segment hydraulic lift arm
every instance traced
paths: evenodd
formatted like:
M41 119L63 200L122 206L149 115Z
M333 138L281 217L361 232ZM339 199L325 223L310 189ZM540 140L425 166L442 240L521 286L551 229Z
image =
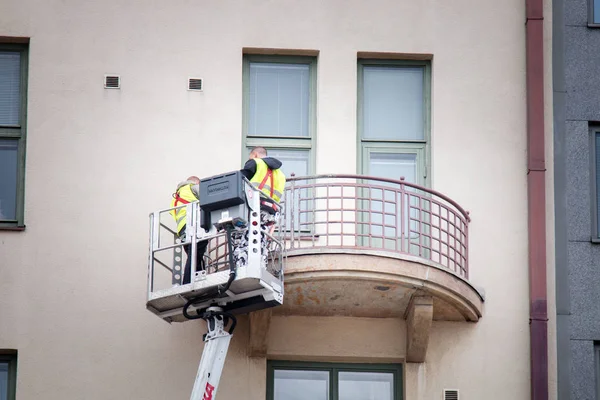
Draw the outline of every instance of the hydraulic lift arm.
M282 207L265 196L237 171L205 179L200 182L200 200L186 205L186 233L183 240L171 229L162 222L160 216L171 212L175 207L151 214L151 226L147 308L168 322L182 322L187 320L204 319L209 330L203 337L204 347L190 400L215 400L228 349L237 322L235 316L283 304L283 273L284 247L282 242L273 236L275 226L281 222ZM196 248L198 241L212 242L215 261L207 264L198 272ZM155 264L163 266L172 273L173 287L155 288ZM189 283L182 283L182 249L191 248L189 258L191 277ZM173 251L173 268L164 263L158 254L168 254ZM173 241L161 246L162 235L165 229L173 236ZM218 244L224 235L226 243Z
M191 400L214 400L217 390L224 365L228 349L236 323L235 317L227 312L223 312L220 307L211 307L200 316L207 321L208 331L204 336L205 345L190 399ZM227 332L224 328L231 319L231 324Z

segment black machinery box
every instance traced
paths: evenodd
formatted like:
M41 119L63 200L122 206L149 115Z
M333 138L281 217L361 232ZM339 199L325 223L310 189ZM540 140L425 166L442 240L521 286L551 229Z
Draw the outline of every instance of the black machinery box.
M240 171L236 171L207 178L200 180L199 193L200 196L199 203L202 210L208 212L225 208L245 203L244 182L244 177Z

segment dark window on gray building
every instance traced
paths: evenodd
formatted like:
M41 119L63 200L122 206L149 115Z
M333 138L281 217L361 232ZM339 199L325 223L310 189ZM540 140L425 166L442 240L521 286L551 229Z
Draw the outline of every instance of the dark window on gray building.
M595 359L595 366L596 386L596 398L600 400L600 342L596 342L594 347Z
M596 241L600 239L600 127L596 126L591 128L593 153L592 163L593 161L592 170L592 174L593 178L592 181L594 197L593 212L593 241Z
M588 0L589 2L589 24L593 25L600 26L600 0Z

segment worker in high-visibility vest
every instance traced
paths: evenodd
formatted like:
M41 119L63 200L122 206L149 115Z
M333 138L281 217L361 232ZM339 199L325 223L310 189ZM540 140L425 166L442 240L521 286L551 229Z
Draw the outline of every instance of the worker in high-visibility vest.
M171 201L171 207L175 207L198 201L199 197L199 187L200 179L195 176L190 176L184 181L179 183ZM186 207L182 207L170 212L176 222L178 235L183 241L185 240L187 213ZM204 270L205 268L203 257L207 247L208 241L197 242L196 263L196 271ZM188 244L183 246L187 256L186 264L184 269L183 284L191 283L191 245Z
M267 156L267 150L263 147L258 146L252 149L248 160L241 171L244 176L256 187L264 194L277 203L279 203L283 195L286 179L285 175L281 169L282 162L275 158Z

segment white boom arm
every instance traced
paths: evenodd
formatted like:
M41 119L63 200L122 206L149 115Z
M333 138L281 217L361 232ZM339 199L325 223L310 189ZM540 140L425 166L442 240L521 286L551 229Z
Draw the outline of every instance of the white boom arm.
M208 333L204 335L205 346L202 355L198 371L191 395L190 400L214 400L215 398L230 342L232 337L232 333L236 323L235 317L228 313L224 313L220 307L210 307L201 318L206 320L208 327ZM232 319L232 324L228 332L224 329L228 319Z

